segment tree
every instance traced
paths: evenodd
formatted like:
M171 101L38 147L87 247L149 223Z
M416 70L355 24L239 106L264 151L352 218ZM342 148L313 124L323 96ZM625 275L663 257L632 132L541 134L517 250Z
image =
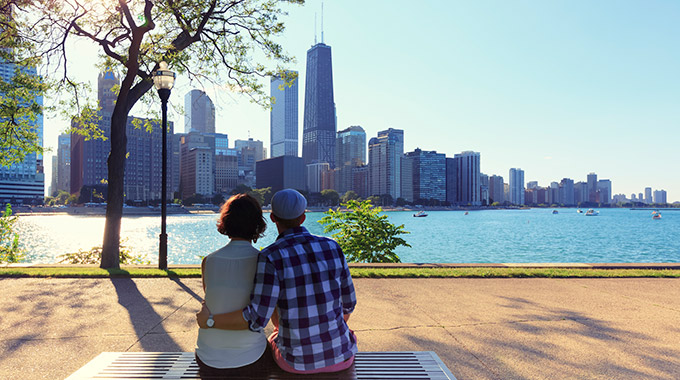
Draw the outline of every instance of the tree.
M359 196L355 191L351 190L347 190L343 195L340 200L343 203L345 203L349 201L350 200L357 200L361 198Z
M102 54L101 67L121 71L123 79L119 87L114 110L111 116L110 151L108 159L108 190L106 217L101 264L101 268L118 268L120 232L124 194L123 187L127 140L126 125L129 112L138 101L155 102L156 98L151 92L153 75L160 61L165 61L176 71L202 84L210 83L233 88L237 92L244 92L261 105L269 104L270 100L258 78L278 74L290 85L295 78L287 74L283 67L267 67L262 61L287 64L292 60L274 40L285 28L279 17L285 13L281 5L287 3L302 4L303 0L151 0L86 1L76 0L42 1L16 0L12 20L13 42L26 42L27 46L17 46L13 52L19 56L42 58L50 73L60 75L60 83L53 88L67 88L72 95L70 104L77 106L79 118L75 124L93 125L97 107L88 105L84 87L73 78L67 64L72 57L66 47L71 40L88 41L98 46Z
M224 196L220 193L215 193L211 199L211 202L213 205L220 206L225 200Z
M369 201L373 204L380 204L381 200L381 197L379 196L373 195L371 196L370 196L366 199Z
M333 206L337 206L339 202L340 198L338 193L336 190L330 189L325 189L321 191L321 195L324 200L324 204L326 205Z
M383 206L387 206L392 205L394 204L394 200L392 196L389 194L384 194L380 196L380 204Z
M232 195L241 194L246 194L252 191L252 188L244 184L238 184L232 189L231 193Z
M23 254L21 249L19 246L19 235L14 230L14 226L17 220L16 216L12 215L12 209L9 203L7 204L4 211L0 213L0 263L5 262L12 263L21 261L23 258Z
M272 196L273 198L272 187L268 187L266 188L254 189L248 193L256 199L257 199L259 203L263 206L269 204L271 201Z
M201 194L193 194L193 195L185 199L184 200L184 204L187 205L202 204L206 203L207 200L205 196Z
M387 215L381 215L382 208L373 206L369 200L361 201L351 200L341 205L349 211L328 210L323 218L318 221L324 226L324 232L339 231L332 235L340 245L349 262L367 262L371 263L382 262L402 262L394 250L399 246L412 247L398 235L410 233L401 225L397 226L389 222Z
M0 76L0 132L0 166L8 166L23 161L27 154L43 152L39 137L35 128L36 119L43 113L42 98L50 86L38 76L33 74L39 61L36 57L27 57L14 53L23 51L31 46L30 41L23 40L19 37L16 23L11 16L11 10L14 5L22 6L25 1L4 1L0 8L0 64L13 71L7 81Z

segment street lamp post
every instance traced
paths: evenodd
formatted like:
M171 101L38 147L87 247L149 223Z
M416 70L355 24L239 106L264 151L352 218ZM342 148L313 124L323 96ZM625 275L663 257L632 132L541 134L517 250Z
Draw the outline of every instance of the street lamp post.
M153 77L154 85L159 95L162 105L162 181L161 204L161 229L159 247L159 262L158 267L163 270L167 270L167 244L166 221L166 215L167 211L166 207L167 199L167 103L174 84L175 77L175 73L169 70L166 61L159 62L159 69L154 72Z

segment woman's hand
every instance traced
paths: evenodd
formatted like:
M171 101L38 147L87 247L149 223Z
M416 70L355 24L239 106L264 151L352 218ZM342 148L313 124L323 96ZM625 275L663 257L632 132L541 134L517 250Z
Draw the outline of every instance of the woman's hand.
M206 304L204 300L201 305L202 306L198 313L196 313L196 321L200 328L208 328L207 323L208 318L211 313Z

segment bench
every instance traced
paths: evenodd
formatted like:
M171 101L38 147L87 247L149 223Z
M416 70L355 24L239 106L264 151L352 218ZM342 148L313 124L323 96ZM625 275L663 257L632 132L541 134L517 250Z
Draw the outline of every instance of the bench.
M274 365L270 368L265 368L253 378L279 380L303 378L313 380L380 379L409 379L455 380L454 376L435 353L431 351L418 351L416 352L361 352L356 355L354 365L343 372L308 375L297 375L284 372ZM103 352L65 380L96 379L100 380L113 379L206 379L200 376L193 352Z

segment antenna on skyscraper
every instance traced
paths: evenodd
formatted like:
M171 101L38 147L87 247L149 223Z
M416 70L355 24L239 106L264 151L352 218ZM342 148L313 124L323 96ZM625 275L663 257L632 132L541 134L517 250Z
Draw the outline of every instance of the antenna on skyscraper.
M321 4L321 42L323 45L324 41L324 34L323 17L323 1Z
M317 42L317 14L315 11L314 28L314 43L316 46Z

